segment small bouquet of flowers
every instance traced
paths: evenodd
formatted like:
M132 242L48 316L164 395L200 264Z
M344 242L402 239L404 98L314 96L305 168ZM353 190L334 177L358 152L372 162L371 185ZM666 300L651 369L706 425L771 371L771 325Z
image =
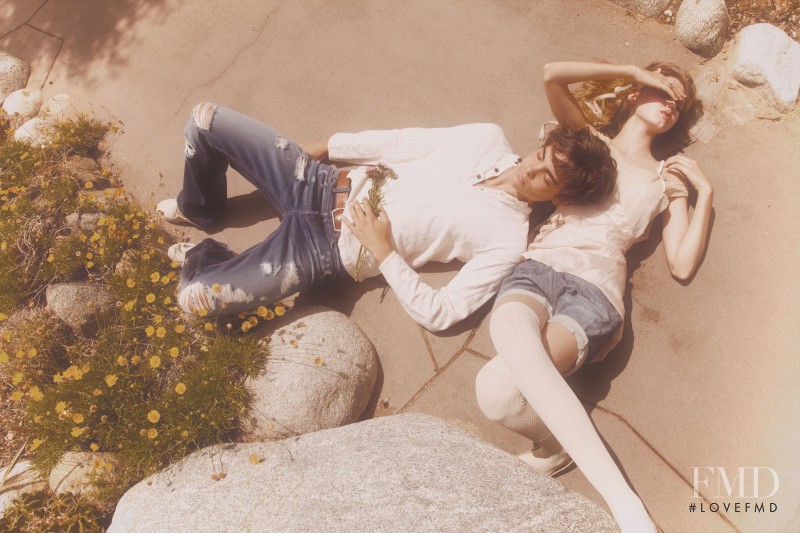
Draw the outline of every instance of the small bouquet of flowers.
M370 167L365 174L370 181L371 185L367 196L369 205L376 218L379 214L378 207L383 198L383 188L389 179L397 179L397 175L395 171L386 165L379 163L378 165ZM366 251L363 245L360 248L355 269L355 280L358 281L360 269L364 259Z

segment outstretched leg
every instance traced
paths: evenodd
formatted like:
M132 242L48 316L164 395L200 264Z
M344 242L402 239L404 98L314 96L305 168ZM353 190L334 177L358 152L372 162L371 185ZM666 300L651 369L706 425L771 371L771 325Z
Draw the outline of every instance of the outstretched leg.
M568 336L559 331L560 324L550 323L548 327L554 330L546 336L555 340L547 343L553 352L548 354L543 337L543 325L547 316L545 308L535 299L515 296L513 300L500 300L490 319L490 334L498 355L513 376L516 386L592 484L604 498L623 532L656 531L641 501L629 486L600 439L582 405L562 376L558 368L569 367L566 362L577 355L577 344L565 342Z

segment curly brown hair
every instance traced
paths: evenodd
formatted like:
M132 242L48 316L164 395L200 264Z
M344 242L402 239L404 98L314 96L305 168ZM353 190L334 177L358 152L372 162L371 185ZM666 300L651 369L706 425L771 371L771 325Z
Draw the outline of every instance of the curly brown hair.
M635 105L627 97L641 90L644 86L621 79L611 80L588 81L572 91L586 120L601 132L612 138L618 134L622 126L632 113ZM656 142L665 147L670 147L670 151L678 151L691 143L690 129L703 114L702 102L697 98L695 84L690 74L680 66L669 62L653 62L643 68L650 71L660 70L661 74L679 79L684 86L686 95L678 120L670 130L658 136Z

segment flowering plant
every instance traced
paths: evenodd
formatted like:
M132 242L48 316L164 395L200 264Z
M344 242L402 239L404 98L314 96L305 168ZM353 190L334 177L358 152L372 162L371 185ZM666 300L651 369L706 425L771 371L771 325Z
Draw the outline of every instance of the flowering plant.
M372 166L367 170L366 175L371 183L367 198L374 216L378 216L379 213L378 206L383 199L383 189L386 184L388 179L397 179L397 175L395 171L386 165L380 163L376 166ZM355 271L355 278L358 282L360 269L364 259L366 250L362 244L359 250Z

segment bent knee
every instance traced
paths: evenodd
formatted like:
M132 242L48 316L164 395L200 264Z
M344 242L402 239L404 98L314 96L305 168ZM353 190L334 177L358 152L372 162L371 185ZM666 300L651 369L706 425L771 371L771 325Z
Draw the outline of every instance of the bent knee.
M479 407L486 417L495 422L501 422L511 416L520 412L525 404L524 398L514 382L510 377L492 368L490 364L486 364L479 372L476 378L476 396Z
M184 312L193 313L197 313L202 311L211 312L215 311L215 304L214 300L210 295L207 287L203 284L199 282L194 282L182 288L179 292L178 299L178 303L180 307Z
M194 107L191 114L192 119L198 128L205 130L211 129L210 128L212 120L217 109L216 105L206 102L201 102Z

